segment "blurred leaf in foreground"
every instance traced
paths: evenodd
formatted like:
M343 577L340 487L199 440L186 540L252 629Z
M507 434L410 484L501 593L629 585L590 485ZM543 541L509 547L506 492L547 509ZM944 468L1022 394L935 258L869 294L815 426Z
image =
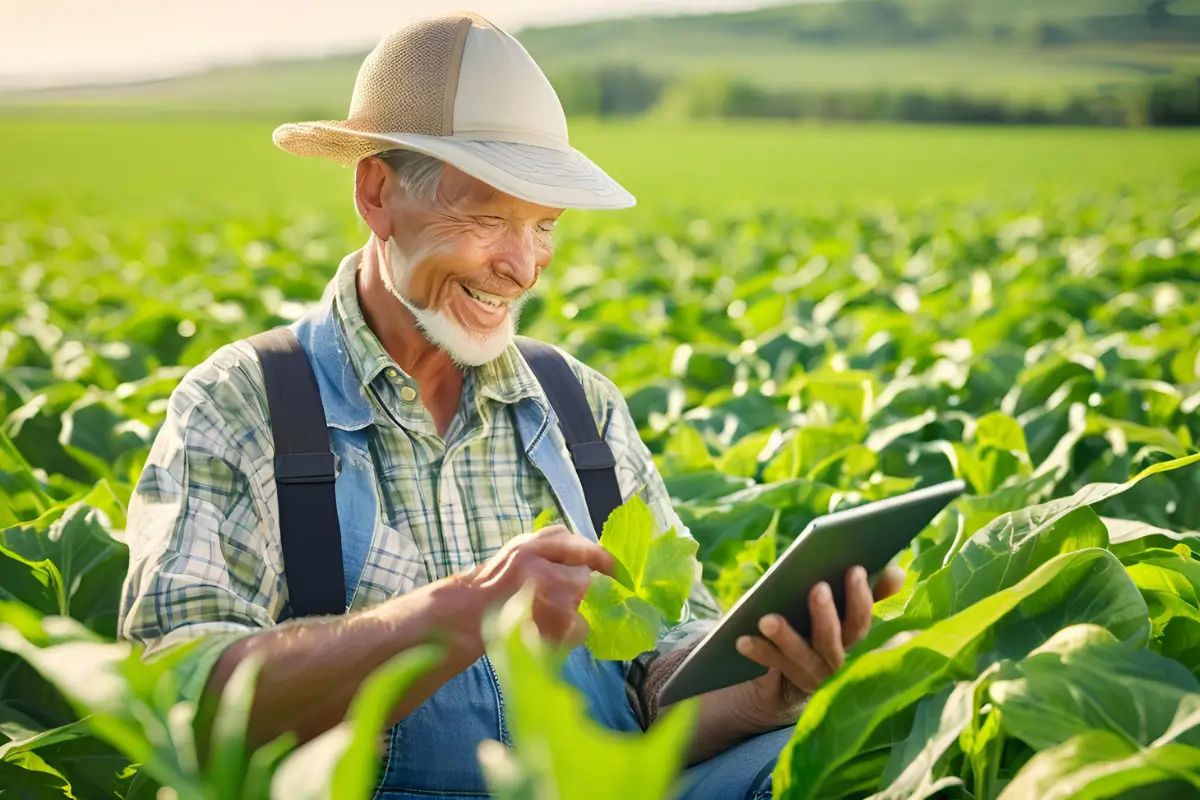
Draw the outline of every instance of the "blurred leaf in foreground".
M666 798L684 764L685 750L691 737L697 709L694 702L680 703L664 714L647 732L624 733L606 729L588 717L584 695L558 677L561 658L540 639L529 612L530 597L522 591L489 620L488 650L504 689L509 722L516 750L508 751L496 742L485 742L480 749L481 762L494 793L503 800L534 798L541 800L590 800L594 798Z

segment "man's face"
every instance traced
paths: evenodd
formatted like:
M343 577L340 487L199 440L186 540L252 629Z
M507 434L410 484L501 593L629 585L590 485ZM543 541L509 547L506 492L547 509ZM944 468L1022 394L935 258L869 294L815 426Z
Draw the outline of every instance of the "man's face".
M408 308L427 337L460 364L479 365L498 357L513 339L520 307L553 255L552 228L562 209L545 207L509 196L446 164L436 199L431 201L411 198L397 189L388 206L394 234L388 244L388 268L384 275L389 289Z

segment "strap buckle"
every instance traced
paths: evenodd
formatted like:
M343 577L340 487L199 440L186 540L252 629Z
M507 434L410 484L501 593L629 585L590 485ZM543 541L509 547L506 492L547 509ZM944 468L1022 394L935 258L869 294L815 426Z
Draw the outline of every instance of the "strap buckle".
M615 467L615 458L607 441L601 440L574 444L569 447L572 460L577 470L601 470Z
M299 484L332 483L336 479L334 454L330 452L302 453L276 455L274 461L276 483L283 484Z

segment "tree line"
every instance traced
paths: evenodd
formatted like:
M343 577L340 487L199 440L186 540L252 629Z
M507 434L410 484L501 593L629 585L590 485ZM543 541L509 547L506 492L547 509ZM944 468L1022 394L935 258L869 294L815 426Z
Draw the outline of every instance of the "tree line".
M1056 101L1041 101L1014 97L984 96L959 90L921 89L768 89L743 78L719 72L672 78L654 74L634 65L613 64L582 68L550 76L568 115L600 118L656 114L692 119L812 119L846 121L883 121L938 123L1144 127L1200 126L1200 75L1166 75L1131 84L1106 86L1068 93Z

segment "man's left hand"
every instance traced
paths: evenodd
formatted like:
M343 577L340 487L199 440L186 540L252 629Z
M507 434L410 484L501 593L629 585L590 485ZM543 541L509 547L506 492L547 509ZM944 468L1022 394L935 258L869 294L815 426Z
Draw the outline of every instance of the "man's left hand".
M905 572L897 567L889 567L882 573L873 593L865 570L859 566L848 570L845 580L846 611L844 619L840 620L829 585L823 582L813 588L808 598L811 622L811 643L804 640L781 615L773 614L762 617L758 626L762 636L742 636L737 642L738 652L769 669L767 674L740 687L748 694L754 718L765 728L791 724L797 720L807 698L844 663L846 651L863 638L870 628L873 603L899 592L905 582Z

